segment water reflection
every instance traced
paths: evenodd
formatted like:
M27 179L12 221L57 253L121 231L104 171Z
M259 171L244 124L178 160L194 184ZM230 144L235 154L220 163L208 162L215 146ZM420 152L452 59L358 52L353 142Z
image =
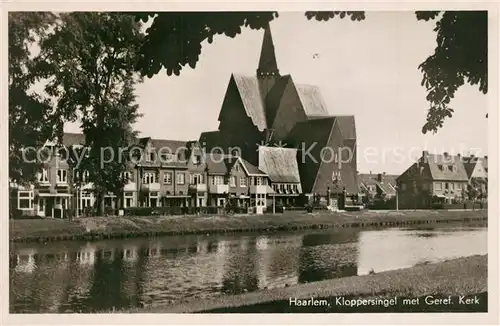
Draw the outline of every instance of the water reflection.
M298 233L265 235L167 237L169 238L117 240L87 243L70 242L35 245L17 244L11 247L10 274L10 296L12 312L99 312L140 306L169 304L190 299L246 292L367 273L371 269L378 271L399 268L462 256L487 252L486 229L461 230L421 229L413 230L393 229L393 230Z

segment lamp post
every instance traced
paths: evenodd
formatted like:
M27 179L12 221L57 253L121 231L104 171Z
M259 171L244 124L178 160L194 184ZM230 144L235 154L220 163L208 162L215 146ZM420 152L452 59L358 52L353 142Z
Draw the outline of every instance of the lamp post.
M399 211L399 203L398 192L399 188L396 184L395 188L396 192L396 211Z

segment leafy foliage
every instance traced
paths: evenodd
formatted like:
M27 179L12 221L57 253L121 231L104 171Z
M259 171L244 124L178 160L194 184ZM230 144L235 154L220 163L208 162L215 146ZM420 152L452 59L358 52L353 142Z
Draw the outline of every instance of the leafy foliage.
M449 105L459 87L467 82L471 85L478 85L479 90L483 93L487 93L487 28L487 11L448 11L441 13L435 12L416 12L417 19L426 21L439 18L434 29L437 33L437 46L434 53L425 60L419 67L423 74L422 84L428 92L427 99L431 103L427 116L427 121L421 130L424 134L430 131L435 132L442 127L445 119L451 117L454 111Z
M8 42L9 95L9 179L19 184L25 184L34 181L36 172L41 168L40 164L35 161L36 156L35 151L25 152L25 158L23 158L22 149L27 147L38 148L52 135L53 129L50 101L29 90L38 79L32 73L33 62L30 49L37 40L45 37L49 27L54 23L56 16L46 12L10 12L8 16Z
M42 42L40 55L36 59L36 69L48 82L45 88L46 92L57 100L56 110L61 121L79 121L86 139L88 154L77 168L89 172L89 181L94 183L95 191L100 198L97 203L102 202L103 195L107 192L119 193L124 183L122 172L127 168L128 158L126 148L136 135L131 126L140 115L137 111L138 107L135 102L134 85L143 79L134 71L138 58L138 52L143 40L139 25L129 14L87 12L89 13L72 13L60 15L60 20L53 34ZM59 136L63 133L62 122L57 131Z

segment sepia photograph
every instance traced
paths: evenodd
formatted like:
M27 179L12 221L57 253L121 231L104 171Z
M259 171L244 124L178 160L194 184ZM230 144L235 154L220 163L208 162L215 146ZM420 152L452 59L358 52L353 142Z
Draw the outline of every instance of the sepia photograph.
M10 315L43 314L70 314L68 318L93 314L233 314L488 313L488 253L488 217L489 210L498 208L498 147L492 154L489 126L498 113L491 111L491 95L488 91L488 10L281 11L6 11L8 68L8 164L2 168L9 194L2 202L8 217L8 288L3 288Z

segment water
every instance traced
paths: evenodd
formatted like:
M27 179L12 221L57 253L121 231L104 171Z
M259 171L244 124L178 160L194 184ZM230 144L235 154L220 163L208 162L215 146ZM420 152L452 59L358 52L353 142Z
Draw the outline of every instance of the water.
M112 240L99 242L65 242L42 244L11 244L10 281L10 312L60 313L69 312L99 312L143 306L172 304L195 298L205 298L240 293L349 276L367 274L371 270L378 272L478 254L487 254L487 229L479 227L450 227L446 228L365 230L347 230L316 233L307 232L266 235L202 236L169 237L153 239Z

